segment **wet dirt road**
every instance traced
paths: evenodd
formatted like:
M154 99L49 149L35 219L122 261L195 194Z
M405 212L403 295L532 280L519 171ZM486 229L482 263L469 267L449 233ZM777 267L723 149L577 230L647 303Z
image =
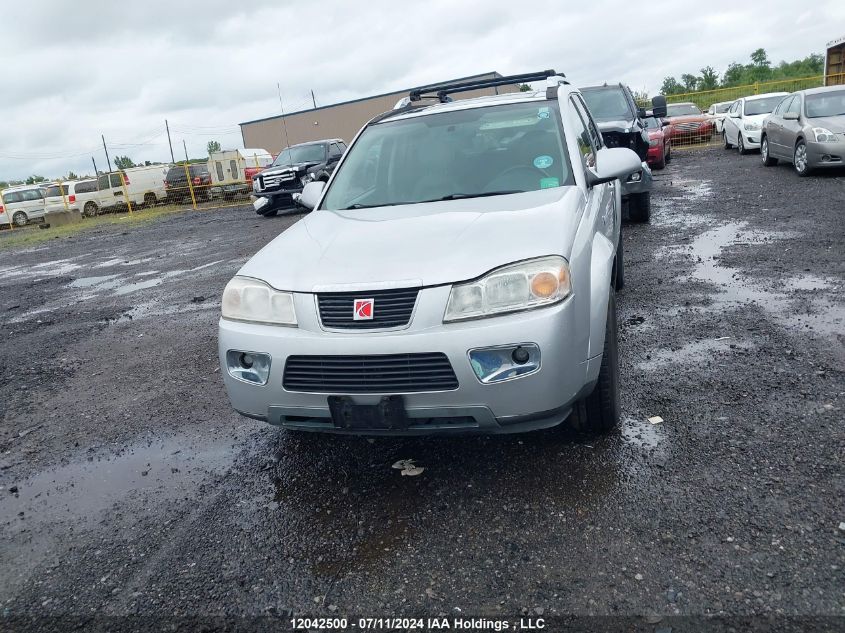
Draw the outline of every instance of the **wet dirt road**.
M143 625L185 617L259 617L268 629L292 612L317 615L678 615L844 615L845 513L842 469L845 346L844 177L797 178L787 167L764 169L756 157L708 150L679 154L660 175L651 226L625 226L626 287L619 295L624 423L619 434L606 438L544 433L496 438L390 440L293 435L231 413L218 374L216 351L218 300L226 281L249 256L299 216L261 220L247 208L175 215L130 231L110 228L22 251L0 251L0 317L4 326L0 362L0 611L10 627L62 628L57 616L72 615L78 623L121 628L129 614ZM405 457L426 468L419 477L403 477L390 465Z

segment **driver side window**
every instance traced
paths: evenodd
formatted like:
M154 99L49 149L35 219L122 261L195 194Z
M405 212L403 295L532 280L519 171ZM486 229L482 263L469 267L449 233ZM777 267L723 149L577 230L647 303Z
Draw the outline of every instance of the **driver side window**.
M589 117L587 115L585 110L582 114L582 109L574 97L570 100L574 115L573 120L574 124L573 131L582 160L582 165L585 170L595 167L596 162L595 157L595 147L588 126Z

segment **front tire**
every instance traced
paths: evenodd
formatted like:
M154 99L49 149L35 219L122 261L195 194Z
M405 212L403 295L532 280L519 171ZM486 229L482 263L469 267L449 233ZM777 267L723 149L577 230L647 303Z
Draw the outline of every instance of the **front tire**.
M614 271L614 287L617 292L624 288L624 257L623 238L621 228L620 230L619 239L616 252Z
M672 157L671 152L671 143L668 143L665 152L665 161L667 164L671 162Z
M22 211L18 211L13 215L12 220L15 226L19 227L23 227L27 225L28 221L28 216Z
M808 162L806 145L803 139L797 142L794 150L793 163L795 170L800 177L805 177L811 173L811 169Z
M571 425L578 430L598 434L605 434L613 430L618 424L621 413L619 381L617 323L615 293L611 290L608 301L608 310L605 328L605 337L599 376L593 391L574 405L570 420Z
M144 195L144 206L148 208L154 207L157 203L157 199L154 193L149 192Z
M761 147L760 149L762 162L764 166L769 167L777 165L778 161L777 159L771 157L769 151L769 143L767 137L763 136L761 139Z
M631 221L639 223L646 223L650 221L650 212L651 208L650 197L650 192L645 192L631 195L629 201L629 217Z
M738 133L737 140L737 147L739 155L744 155L748 153L748 150L745 148L743 138L741 133Z
M729 142L726 130L723 129L722 135L723 139L723 143L724 149L728 150L732 148L734 146Z

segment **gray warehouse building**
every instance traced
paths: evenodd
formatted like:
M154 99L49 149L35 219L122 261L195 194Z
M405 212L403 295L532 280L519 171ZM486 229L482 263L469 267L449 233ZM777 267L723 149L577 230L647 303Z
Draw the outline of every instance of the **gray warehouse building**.
M368 120L381 113L392 109L399 100L407 96L413 87L388 93L330 105L240 123L244 147L266 149L275 155L287 145L286 134L291 145L320 139L340 138L349 143ZM454 98L469 98L518 91L520 86L514 84L461 93ZM455 79L431 85L441 85L501 77L497 71Z

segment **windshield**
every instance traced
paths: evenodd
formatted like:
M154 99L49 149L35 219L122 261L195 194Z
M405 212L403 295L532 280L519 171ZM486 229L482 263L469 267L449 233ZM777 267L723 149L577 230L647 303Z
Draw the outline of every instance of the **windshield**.
M395 205L532 191L572 184L572 175L567 158L557 102L542 101L467 109L383 122L368 126L349 150L325 197L322 208L332 210Z
M805 106L806 116L810 118L836 116L845 116L845 90L839 90L835 91L805 95Z
M601 88L589 88L582 90L582 94L594 119L599 121L630 120L634 117L623 91L620 87L603 87Z
M291 165L300 163L321 162L325 161L325 145L321 144L311 144L292 147L282 150L272 164L274 166L280 166Z
M684 103L680 104L671 104L667 106L667 116L671 117L693 115L701 115L702 113L696 105L689 103Z
M783 100L786 95L776 96L750 100L746 100L744 107L744 115L747 116L766 114L771 113L778 104Z
M729 103L716 104L713 106L715 114L722 114L727 112L731 106L733 102L727 102Z

